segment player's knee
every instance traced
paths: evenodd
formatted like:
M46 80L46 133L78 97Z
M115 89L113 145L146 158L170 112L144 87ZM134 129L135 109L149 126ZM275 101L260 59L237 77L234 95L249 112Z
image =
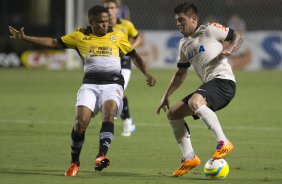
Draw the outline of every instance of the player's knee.
M178 119L178 116L177 118L173 110L171 109L170 109L168 110L166 116L167 114L167 119L169 120L173 120Z
M74 125L75 130L79 133L81 133L85 132L86 129L88 125L89 121L89 119L84 117L76 117L75 127Z
M195 111L205 103L202 99L198 98L190 98L188 102L188 105L193 112Z
M114 110L109 110L105 112L103 112L103 119L102 117L103 121L112 122L114 121L114 117L116 116L116 111Z

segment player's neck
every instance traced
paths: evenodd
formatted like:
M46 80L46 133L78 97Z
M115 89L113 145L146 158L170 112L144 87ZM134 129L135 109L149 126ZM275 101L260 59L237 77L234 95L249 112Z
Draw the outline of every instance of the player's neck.
M113 27L117 24L117 18L113 19L111 21L112 28Z

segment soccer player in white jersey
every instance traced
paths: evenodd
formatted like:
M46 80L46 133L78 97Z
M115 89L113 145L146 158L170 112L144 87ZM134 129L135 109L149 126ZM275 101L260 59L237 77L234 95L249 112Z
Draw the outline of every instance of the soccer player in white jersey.
M226 137L222 129L219 121L215 112L227 106L234 96L236 88L235 78L232 71L231 67L228 63L228 56L238 49L242 43L243 37L238 32L223 26L217 23L213 23L205 25L198 25L198 11L195 5L187 3L182 3L175 7L174 11L175 15L176 24L180 31L185 36L180 40L179 49L179 54L177 66L178 68L162 98L160 105L157 111L159 115L161 108L166 112L176 140L180 147L182 154L182 161L180 166L173 174L173 176L181 176L200 164L200 160L194 152L190 139L190 131L184 118L193 115L194 119L201 118L208 129L212 131L216 138L217 142L216 150L213 155L214 160L224 157L233 150L233 145ZM191 65L194 67L195 71L203 83L199 88L192 93L188 95L174 105L170 107L169 102L169 98L181 85L186 78L188 69ZM222 42L227 41L230 43L224 48Z
M65 176L74 176L78 173L80 165L80 154L85 138L85 133L92 117L96 116L100 110L102 117L102 125L99 136L99 150L96 158L94 167L95 171L100 171L107 167L110 163L110 159L106 155L109 149L114 133L114 117L120 115L122 110L122 103L124 79L121 73L121 68L119 51L121 50L130 57L136 66L144 75L149 86L154 86L156 81L148 72L143 60L128 41L128 40L122 32L109 29L109 16L108 11L105 7L96 5L89 9L88 13L88 17L90 25L85 29L79 29L79 30L59 38L39 37L28 36L23 31L23 27L19 30L9 26L10 33L12 38L46 46L57 48L67 48L76 49L83 60L84 66L84 71L83 84L80 88L77 94L76 111L75 123L72 129L71 136L71 164L65 173Z

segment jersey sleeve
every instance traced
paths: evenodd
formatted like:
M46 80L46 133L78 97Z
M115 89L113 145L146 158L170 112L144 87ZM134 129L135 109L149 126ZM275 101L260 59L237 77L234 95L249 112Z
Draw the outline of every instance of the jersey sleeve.
M119 48L124 54L128 54L129 53L134 50L133 49L133 48L131 44L128 40L126 36L123 32L119 31L117 35L118 35L118 40L117 44Z
M67 35L63 36L59 38L57 38L57 40L61 47L66 48L70 48L74 49L76 46L78 42L78 33L76 32L72 32L74 33L71 33Z
M138 33L138 32L133 23L129 21L128 22L127 24L128 28L128 37L135 38L137 37Z
M208 29L211 36L212 38L213 36L216 40L221 41L227 41L232 40L233 36L234 30L224 26L218 23L212 23L208 25Z
M180 68L189 68L191 64L187 58L186 57L183 50L183 43L185 42L182 40L184 39L180 40L178 52L177 67Z

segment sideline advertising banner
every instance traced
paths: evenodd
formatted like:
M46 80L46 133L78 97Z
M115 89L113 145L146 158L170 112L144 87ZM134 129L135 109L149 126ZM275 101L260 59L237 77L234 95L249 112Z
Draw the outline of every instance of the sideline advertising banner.
M255 32L248 32L244 35L245 40L241 48L229 58L230 63L235 70L256 70L269 69L282 70L282 31L257 31ZM136 49L151 69L152 68L176 68L176 64L178 53L178 47L179 41L183 36L177 31L144 31L140 33L144 40L143 45ZM72 61L67 61L67 56L65 50L33 50L31 51L25 51L20 57L13 53L0 53L0 67L16 67L23 66L27 68L36 68L59 69L67 69L68 63L66 62L73 62L72 65L76 68L81 68L82 61L78 54L74 53Z
M255 32L248 32L244 35L245 39L243 44L241 48L231 56L229 60L231 64L234 69L243 70L249 70L272 69L282 69L282 32L278 31L259 31ZM150 67L157 68L167 68L176 67L176 64L178 52L178 44L182 36L179 32L173 32L166 31L162 32L158 31L147 31L142 34L145 40L143 46L137 49L149 65Z

